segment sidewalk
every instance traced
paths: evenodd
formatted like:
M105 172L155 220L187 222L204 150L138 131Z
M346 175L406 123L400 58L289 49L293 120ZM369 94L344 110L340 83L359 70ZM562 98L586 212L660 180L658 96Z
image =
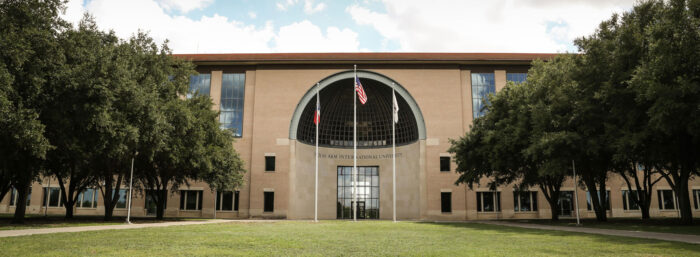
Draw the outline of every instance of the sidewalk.
M96 231L99 230L109 230L132 229L139 228L162 227L185 225L210 224L232 222L236 220L230 220L216 219L218 220L196 221L180 221L156 223L131 224L117 225L82 226L76 227L45 228L39 229L4 230L0 232L0 237L8 237L55 233L70 232Z
M655 232L634 231L628 230L603 229L595 228L560 226L533 224L529 224L501 221L475 221L476 223L497 225L533 229L549 230L573 232L604 235L618 236L640 238L670 241L681 242L695 244L700 244L700 236L696 235L678 234Z

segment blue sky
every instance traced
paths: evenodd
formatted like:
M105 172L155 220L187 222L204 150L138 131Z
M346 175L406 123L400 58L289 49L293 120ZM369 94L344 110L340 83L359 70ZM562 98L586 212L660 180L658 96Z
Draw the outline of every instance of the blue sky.
M575 38L591 34L602 20L631 8L633 0L504 0L482 1L356 0L344 1L304 0L278 0L264 1L242 0L229 1L213 0L70 0L64 17L71 22L77 22L85 11L94 15L100 28L113 30L121 37L126 38L139 30L146 30L158 41L168 40L176 53L288 52L572 52L576 50L572 43Z

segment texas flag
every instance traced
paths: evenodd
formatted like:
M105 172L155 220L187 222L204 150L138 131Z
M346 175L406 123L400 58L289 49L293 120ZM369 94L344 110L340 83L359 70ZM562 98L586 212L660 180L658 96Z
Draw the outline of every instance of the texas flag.
M359 77L356 77L355 82L355 89L357 93L358 97L358 98L362 104L365 104L367 100L367 96L360 82Z
M316 105L316 109L314 117L314 124L318 125L320 122L320 105L318 97L317 98Z

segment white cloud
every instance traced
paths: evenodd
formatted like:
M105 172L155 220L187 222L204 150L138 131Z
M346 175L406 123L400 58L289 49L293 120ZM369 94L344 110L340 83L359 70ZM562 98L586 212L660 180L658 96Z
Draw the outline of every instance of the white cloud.
M173 9L178 10L183 13L186 13L192 10L201 9L211 4L215 0L157 0L162 7L167 10L171 10Z
M315 5L313 0L305 0L304 7L304 12L307 14L311 14L322 11L326 8L326 4L324 3L319 3Z
M297 0L287 0L284 2L277 2L276 5L277 8L282 11L286 11L288 8L294 5L299 1Z
M359 51L359 47L358 34L348 29L341 29L334 27L327 28L324 36L320 28L306 19L305 21L300 22L281 27L278 34L275 39L276 45L275 50L279 52L345 52L349 51L354 52Z
M349 6L346 10L357 24L373 26L384 38L398 43L401 51L429 51L433 52L444 51L469 52L548 52L565 51L574 38L592 33L601 21L609 18L613 12L620 12L631 7L634 0L593 1L583 0L568 1L564 5L562 1L546 0L534 0L522 1L512 0L490 1L455 1L435 0L428 3L418 0L383 0L386 12L380 13L358 5Z
M62 18L74 24L77 24L82 18L85 11L83 7L83 0L72 0L66 3L66 8L65 12L61 15Z
M248 14L251 19L255 19L257 16L257 14L255 12L251 11L249 12L248 13Z
M83 12L87 11L94 15L98 26L102 29L112 29L120 38L128 38L139 30L147 31L157 42L170 41L169 45L175 53L221 53L310 52L338 51L347 52L354 52L359 51L358 33L346 28L327 27L324 32L322 28L308 21L293 23L276 29L271 21L261 27L254 26L219 15L203 16L197 20L182 16L170 14L157 2L153 0L92 0L85 6L81 6L79 0L73 0L68 5L68 9L63 17L79 20Z

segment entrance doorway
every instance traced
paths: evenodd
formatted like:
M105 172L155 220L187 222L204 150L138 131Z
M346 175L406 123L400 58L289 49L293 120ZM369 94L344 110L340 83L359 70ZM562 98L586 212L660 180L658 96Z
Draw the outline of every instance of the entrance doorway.
M573 215L572 214L574 210L574 202L573 191L561 191L560 194L559 200L560 212L560 216L565 216L569 217Z
M379 178L377 166L358 166L357 179L357 193L356 197L357 201L357 219L379 219ZM352 171L353 167L347 166L337 166L337 219L353 219L353 182Z

